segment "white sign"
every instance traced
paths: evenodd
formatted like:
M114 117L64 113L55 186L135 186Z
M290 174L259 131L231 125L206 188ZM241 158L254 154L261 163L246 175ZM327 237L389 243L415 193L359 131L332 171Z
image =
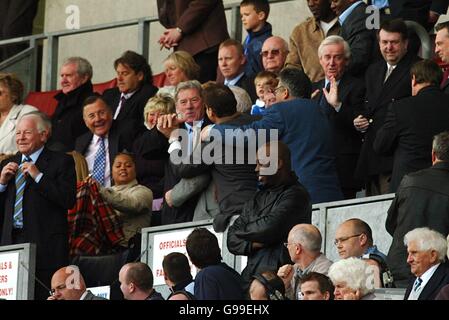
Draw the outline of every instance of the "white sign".
M100 287L95 287L87 288L87 290L91 291L92 294L99 297L105 298L109 300L110 300L110 286L98 286Z
M174 231L168 231L164 233L156 234L155 233L153 245L153 263L152 268L154 276L154 286L165 284L162 266L162 261L167 254L174 252L179 252L184 254L188 257L186 249L186 244L187 236L196 228L191 228ZM223 238L223 233L215 233L212 226L208 226L207 229L217 236L220 249ZM197 270L191 263L191 268L192 276L195 277Z
M0 254L0 299L12 300L16 300L18 295L17 288L18 277L19 263L19 251L14 253L4 253Z

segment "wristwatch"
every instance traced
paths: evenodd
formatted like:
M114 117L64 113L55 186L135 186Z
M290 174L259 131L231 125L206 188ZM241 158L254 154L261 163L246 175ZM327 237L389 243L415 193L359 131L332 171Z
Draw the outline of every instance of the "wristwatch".
M177 27L176 26L176 30L179 34L183 35L181 34L183 33L181 28Z

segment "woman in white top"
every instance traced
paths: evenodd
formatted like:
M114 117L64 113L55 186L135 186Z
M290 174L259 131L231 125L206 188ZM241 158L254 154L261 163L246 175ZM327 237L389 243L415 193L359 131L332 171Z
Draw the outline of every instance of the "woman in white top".
M21 116L33 111L38 111L35 107L28 105L22 105L24 87L22 83L14 74L6 73L0 73L0 158L4 158L7 154L13 154L17 152L15 137L16 124Z

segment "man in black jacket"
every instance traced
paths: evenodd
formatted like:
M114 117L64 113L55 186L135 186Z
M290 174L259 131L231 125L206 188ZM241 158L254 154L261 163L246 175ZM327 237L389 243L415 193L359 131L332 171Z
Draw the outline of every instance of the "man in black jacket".
M374 143L374 149L378 154L389 155L394 154L393 170L390 185L390 192L396 192L402 178L406 174L427 168L431 165L431 150L433 135L449 129L449 101L446 96L439 88L442 76L441 68L434 62L430 60L425 60L417 63L411 68L412 82L412 97L402 99L391 104L388 109L383 127L378 131Z
M283 244L286 240L290 229L297 224L311 222L311 204L310 197L306 189L300 184L291 168L290 152L287 146L280 141L272 141L262 146L257 152L256 170L261 188L250 200L245 203L241 214L229 228L227 243L229 251L234 254L248 256L248 264L241 273L248 287L253 275L268 270L276 270L283 265L291 262L287 249ZM268 172L275 169L275 173Z
M389 209L386 224L386 229L393 238L387 257L387 262L392 272L397 286L402 287L406 287L410 276L410 270L406 263L407 256L407 252L403 242L404 235L409 231L416 228L426 226L445 235L449 233L449 217L448 213L449 201L449 132L446 131L435 136L433 143L432 158L433 166L429 168L407 175L403 178L392 204Z
M84 123L82 111L84 100L93 93L93 87L91 81L93 74L92 66L86 59L79 57L70 57L64 61L60 71L60 78L61 91L54 97L59 102L52 117L52 134L48 146L52 149L65 152L74 150L76 139L88 130Z

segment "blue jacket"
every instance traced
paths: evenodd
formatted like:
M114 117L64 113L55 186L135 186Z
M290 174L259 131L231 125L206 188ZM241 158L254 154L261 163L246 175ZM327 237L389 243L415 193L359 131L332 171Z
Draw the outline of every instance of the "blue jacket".
M261 59L260 54L264 41L268 38L272 36L272 27L270 23L266 22L262 29L256 32L248 31L248 34L243 44L244 48L244 52L247 59L245 67L245 72L248 76L253 75L257 75L259 72L264 70Z
M283 141L291 149L292 166L302 185L306 187L311 197L312 204L339 200L343 199L343 197L338 180L335 165L335 153L333 148L330 128L326 116L315 101L299 98L275 104L266 110L263 118L250 124L238 127L243 130L252 129L278 129L278 136L269 136L271 140L277 139ZM224 136L226 129L235 129L235 127L222 125L213 126ZM258 141L260 146L264 141Z

